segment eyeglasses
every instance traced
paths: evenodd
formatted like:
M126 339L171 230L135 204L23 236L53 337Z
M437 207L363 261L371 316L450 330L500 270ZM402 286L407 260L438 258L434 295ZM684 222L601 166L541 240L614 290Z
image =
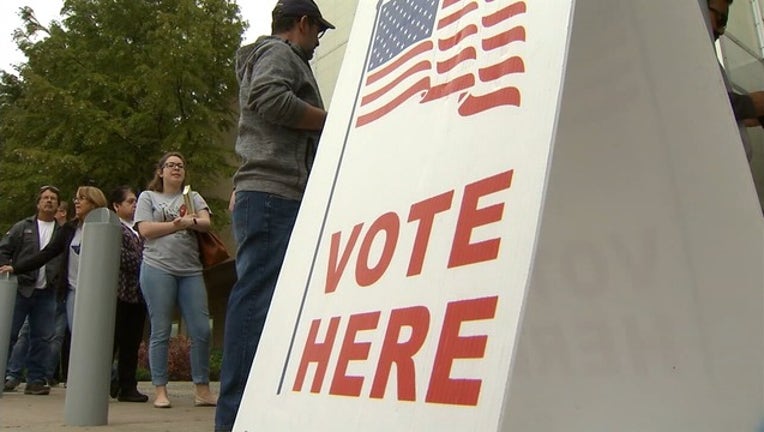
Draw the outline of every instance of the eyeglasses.
M727 26L728 20L728 15L713 7L709 6L708 9L713 12L716 16L716 24L723 28Z
M184 163L168 162L163 165L164 168L167 168L172 169L177 168L183 170L185 167Z
M88 201L90 201L90 199L84 195L74 196L73 201L74 203Z

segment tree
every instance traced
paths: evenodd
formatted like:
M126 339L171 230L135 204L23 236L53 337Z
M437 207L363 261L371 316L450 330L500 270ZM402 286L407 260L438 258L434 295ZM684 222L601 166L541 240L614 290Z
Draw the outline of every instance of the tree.
M33 198L40 185L54 184L60 187L66 198L70 198L78 185L93 184L108 192L114 185L129 184L142 189L153 174L155 161L166 151L178 150L188 158L189 180L195 189L208 186L230 174L231 145L225 145L230 130L235 126L234 106L236 86L232 63L244 28L236 3L229 0L66 0L62 10L62 22L53 22L47 27L38 22L30 8L21 8L23 27L15 32L16 43L29 60L18 68L20 79L4 73L0 79L0 227L4 228L33 211Z

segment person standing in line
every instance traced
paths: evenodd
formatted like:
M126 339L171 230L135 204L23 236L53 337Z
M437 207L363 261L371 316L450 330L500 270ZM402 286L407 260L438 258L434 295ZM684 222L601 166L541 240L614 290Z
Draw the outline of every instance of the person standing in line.
M60 277L59 260L56 259L40 271L27 270L18 272L18 294L16 298L12 321L9 354L17 341L20 329L27 318L29 319L29 348L27 365L27 383L24 393L32 395L48 395L51 389L46 383L46 372L50 349L50 343L54 330L54 319L56 307L56 294L55 287ZM36 253L47 245L60 229L54 218L60 202L60 192L55 186L42 186L37 195L37 214L15 224L0 241L0 268L12 268L7 264L14 264ZM5 370L4 391L14 391L21 381L21 376L16 376Z
M258 346L274 290L317 148L318 141L327 116L317 84L309 63L325 30L336 28L323 18L314 0L279 0L272 12L272 35L259 37L255 43L240 48L236 57L236 71L239 84L239 102L240 114L236 150L242 162L234 176L233 219L234 236L237 242L236 269L238 278L229 297L225 323L220 395L215 420L215 431L224 432L232 430L252 363Z
M59 298L65 299L67 321L70 332L73 332L73 320L74 306L79 268L80 251L84 220L93 209L106 207L107 202L102 190L92 186L82 186L77 189L74 200L75 212L75 218L61 226L47 245L37 253L23 257L9 265L0 267L0 273L10 272L23 273L35 270L43 266L49 266L51 262L61 254L62 258L60 263L61 275L58 285ZM49 322L54 323L51 317Z
M57 386L59 382L59 369L61 349L66 335L67 328L65 303L57 301L55 318L54 331L53 335L49 342L50 350L50 356L46 368L46 376L47 384L51 387ZM28 360L29 350L29 321L27 317L19 333L8 363L8 376L14 377L18 377L22 376L23 370L26 366ZM58 225L61 226L68 220L68 203L65 201L61 201L56 212L54 217Z
M64 225L69 219L68 210L69 212L68 202L65 201L61 201L54 217L59 226Z
M62 349L67 336L68 329L67 327L66 306L65 302L57 301L54 329L54 334L50 344L50 357L48 365L48 384L52 387L57 386L60 379L63 379L65 371L61 372L61 366L68 363L61 360ZM55 218L59 226L62 226L69 221L69 207L67 201L62 201L59 206L56 213Z
M155 391L154 406L158 408L171 408L171 403L167 395L168 371L168 351L174 305L179 306L191 340L191 359L192 379L195 385L195 406L215 406L217 399L209 389L210 329L207 296L195 231L205 232L210 229L210 214L208 205L199 193L193 192L190 197L193 209L187 208L182 192L186 182L186 161L180 153L168 152L159 160L153 179L138 199L135 221L138 231L145 239L140 276L140 286L147 305L151 328L149 351L150 368Z
M109 207L120 218L122 233L121 254L115 323L114 350L118 356L117 365L117 377L111 382L110 396L122 402L147 402L148 396L138 392L136 374L138 363L138 352L143 333L146 310L139 284L139 277L143 245L140 235L133 229L133 221L137 200L135 192L128 186L120 186L109 194Z

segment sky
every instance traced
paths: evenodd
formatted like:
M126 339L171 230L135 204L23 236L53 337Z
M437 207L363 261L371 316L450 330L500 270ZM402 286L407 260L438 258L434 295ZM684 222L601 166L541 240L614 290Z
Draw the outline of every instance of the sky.
M46 25L52 20L60 20L59 12L63 4L63 0L0 0L0 69L12 72L12 65L25 61L23 54L17 50L12 37L13 31L21 26L21 20L18 15L19 9L24 6L31 6L40 22ZM249 26L243 37L243 43L253 41L258 35L270 33L270 13L277 0L239 0L238 2L243 19L249 22Z

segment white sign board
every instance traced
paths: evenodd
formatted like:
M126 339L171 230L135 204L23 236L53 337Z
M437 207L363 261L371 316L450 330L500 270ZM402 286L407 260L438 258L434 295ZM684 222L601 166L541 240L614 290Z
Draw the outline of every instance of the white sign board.
M698 234L691 212L715 206L717 194L736 211L702 216L704 230L743 248L725 254L748 254L743 261L723 259L721 273L744 275L745 325L762 325L762 278L755 275L750 263L761 257L761 221L744 175L727 172L746 168L732 143L719 155L718 139L740 142L724 101L723 87L695 1L634 3L626 0L591 0L573 8L573 1L503 0L389 0L360 2L328 121L236 423L236 430L366 430L564 430L563 424L576 425L572 430L682 430L684 410L670 422L681 429L623 427L636 411L628 402L642 402L634 379L605 368L602 379L586 381L590 369L534 370L534 362L576 362L580 334L561 334L561 345L547 345L531 330L520 329L521 321L542 325L580 325L588 310L577 304L566 312L572 289L581 285L598 293L613 288L596 280L568 278L567 269L554 266L570 239L587 241L570 273L602 254L645 252L643 224L654 228L655 236ZM680 301L698 287L692 275L722 253L708 253L695 263L680 249L660 257L670 283L654 283L645 293L618 297L595 308L591 324L609 326L630 303L667 314L677 306L691 316L699 310ZM710 192L693 168L683 169L668 146L683 134L669 134L661 124L682 121L699 149L688 161L703 167L712 157L725 173ZM677 69L661 76L659 63L687 47L663 43L646 50L639 36L654 44L656 36L646 35L657 21L664 36L679 34L698 57L674 62ZM658 89L687 109L710 110L720 117L711 135L687 113L655 112ZM599 398L598 385L611 385L618 401L605 412L561 388L563 396L551 397L557 382L577 386L578 394ZM648 278L628 266L608 270L617 289L663 277ZM764 399L750 384L745 394L753 399L742 412L747 426ZM636 95L640 103L604 104L607 93L619 99L632 89L648 92ZM749 364L763 358L760 340L748 343ZM618 176L623 163L644 169L626 180ZM638 212L610 212L608 206L625 203ZM662 309L658 288L670 290L663 297L677 301ZM640 145L639 133L647 127L650 145ZM628 344L628 331L607 335ZM676 323L678 336L696 321ZM712 91L707 95L687 90L693 84ZM703 64L697 81L676 74L693 74ZM598 35L597 52L586 46ZM649 345L661 330L645 335ZM685 385L676 394L690 394ZM513 359L521 361L515 375Z

